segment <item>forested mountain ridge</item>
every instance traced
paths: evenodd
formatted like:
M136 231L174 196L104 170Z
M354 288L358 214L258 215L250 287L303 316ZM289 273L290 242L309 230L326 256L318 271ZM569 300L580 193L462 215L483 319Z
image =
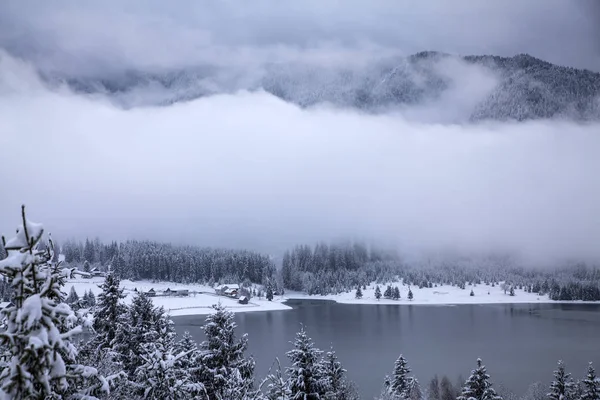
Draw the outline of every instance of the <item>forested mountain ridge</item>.
M416 106L442 110L447 101L446 97L469 98L464 110L450 118L454 122L486 120L527 120L560 117L583 121L600 119L600 73L555 65L525 54L508 57L487 55L475 56L458 56L435 52L423 52L404 58L393 58L372 62L360 67L307 65L303 64L268 64L259 71L234 67L226 68L208 65L159 71L127 70L103 75L67 76L57 72L39 72L49 85L65 84L75 92L90 94L102 93L111 96L118 105L128 108L138 106L167 105L222 93L233 93L240 90L256 91L261 89L283 100L305 107L326 104L372 112L395 110L401 111ZM478 77L468 67L476 67L493 82L477 82ZM490 85L476 94L460 92L468 85L477 88ZM453 91L459 94L449 95Z

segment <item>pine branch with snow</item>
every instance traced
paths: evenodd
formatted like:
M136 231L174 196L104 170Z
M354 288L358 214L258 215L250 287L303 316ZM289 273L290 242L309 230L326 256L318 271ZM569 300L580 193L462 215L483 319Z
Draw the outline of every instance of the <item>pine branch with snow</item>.
M8 349L7 364L0 373L0 384L2 392L8 397L21 399L34 398L62 399L91 398L109 390L106 380L93 368L78 364L77 360L78 352L74 344L75 336L82 331L78 322L78 318L64 301L65 296L61 289L70 271L61 270L59 262L54 262L53 243L41 250L38 246L41 241L44 230L42 225L27 220L24 206L22 212L22 224L18 229L15 237L3 244L9 255L0 262L0 272L13 288L12 305L2 310L2 317L6 319L6 330L0 333L0 344Z

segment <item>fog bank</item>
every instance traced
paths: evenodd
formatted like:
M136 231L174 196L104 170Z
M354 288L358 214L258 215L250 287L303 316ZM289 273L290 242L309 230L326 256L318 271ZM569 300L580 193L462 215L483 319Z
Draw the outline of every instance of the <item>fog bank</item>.
M138 108L127 111L114 107L107 99L76 96L63 89L52 93L37 81L31 67L4 55L0 61L0 182L0 231L9 234L18 222L20 203L26 203L32 219L43 222L56 237L99 236L104 240L135 238L221 246L241 246L275 252L296 243L349 237L379 239L411 251L447 248L469 251L510 250L541 260L569 257L600 259L600 192L599 125L578 125L570 122L544 121L523 123L441 124L418 122L399 114L367 115L347 110L324 108L303 110L262 92L215 96L162 108Z

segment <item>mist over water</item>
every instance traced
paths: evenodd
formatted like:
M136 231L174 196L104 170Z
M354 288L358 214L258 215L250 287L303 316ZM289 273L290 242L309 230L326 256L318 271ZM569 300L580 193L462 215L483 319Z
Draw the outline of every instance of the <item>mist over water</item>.
M411 18L414 24L390 23L398 13L389 1L377 1L369 14L359 2L343 3L347 14L339 13L341 5L318 5L315 1L293 16L265 0L252 9L212 3L202 11L188 2L170 9L153 2L146 8L133 2L126 11L110 14L108 6L65 6L59 14L41 3L29 14L16 2L10 2L0 24L0 182L0 231L9 232L18 222L19 204L26 203L32 219L43 221L55 237L98 236L106 240L133 238L218 246L246 247L276 253L297 243L347 238L382 241L409 253L445 249L465 252L510 251L541 264L569 258L596 260L600 258L600 169L600 124L557 120L467 123L472 107L498 85L497 76L488 70L455 62L440 65L452 84L440 98L375 114L324 104L303 109L261 90L238 90L263 76L267 67L277 63L338 68L342 65L358 72L374 61L430 49L459 53L514 55L523 51L565 65L596 69L599 54L591 37L596 14L558 1L543 2L549 12L541 16L535 7L514 2L513 7L475 6L470 2L457 2L454 11L468 20L481 19L469 33L428 6L416 6ZM131 90L124 101L141 106L123 109L110 93L77 94L61 84L50 87L40 79L40 72L59 72L67 76L104 77L132 69L153 72L200 65L215 67L214 95L163 107L148 106L152 99L173 96L166 88L149 86ZM579 42L579 47L553 45L553 52L545 45L560 15L565 35L559 40ZM534 17L543 19L526 35L521 35ZM269 9L270 25L260 15ZM357 30L345 28L360 20ZM115 29L95 29L108 23ZM496 26L485 24L495 16Z

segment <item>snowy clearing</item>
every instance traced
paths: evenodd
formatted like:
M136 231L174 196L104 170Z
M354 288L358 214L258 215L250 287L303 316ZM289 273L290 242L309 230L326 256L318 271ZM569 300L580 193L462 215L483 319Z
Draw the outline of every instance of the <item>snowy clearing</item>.
M561 303L550 299L547 295L541 296L534 293L528 293L523 290L515 289L515 296L510 296L508 291L504 292L500 285L493 287L483 284L472 286L467 285L464 290L454 286L447 285L430 288L425 287L421 289L417 286L410 286L413 293L413 299L409 301L408 296L409 288L400 281L390 283L393 287L398 286L402 297L398 300L386 299L382 297L387 285L379 285L382 295L380 300L375 299L375 282L362 291L363 296L360 300L355 298L355 291L333 295L310 295L303 293L286 293L286 297L292 299L314 299L333 300L339 303L350 304L369 304L434 305L481 304L522 303ZM470 296L471 289L474 295ZM585 303L580 300L576 303Z

